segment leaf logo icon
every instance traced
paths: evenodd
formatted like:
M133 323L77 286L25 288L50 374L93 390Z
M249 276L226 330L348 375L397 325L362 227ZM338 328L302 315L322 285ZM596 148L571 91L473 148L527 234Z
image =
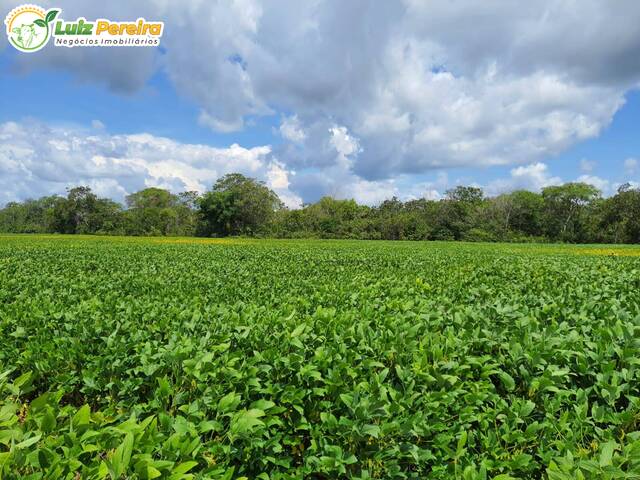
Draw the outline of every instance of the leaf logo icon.
M58 9L51 9L47 11L36 5L26 4L14 8L5 18L6 31L9 42L12 45L19 51L29 53L37 51L43 48L49 40L52 34L53 29L51 23L61 11Z

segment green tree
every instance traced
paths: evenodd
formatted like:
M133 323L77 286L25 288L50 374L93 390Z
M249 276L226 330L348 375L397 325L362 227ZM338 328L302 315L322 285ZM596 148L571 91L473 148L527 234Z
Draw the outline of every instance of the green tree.
M174 208L178 205L178 197L167 190L155 187L150 187L128 195L125 199L127 207L126 217L127 219L126 229L129 234L138 235L167 235L173 232L177 220L177 215Z
M106 231L115 227L120 221L121 210L120 206L111 200L98 198L87 185L68 189L67 198L57 198L52 212L52 230L59 233L77 234L87 234Z
M640 188L633 188L627 183L620 186L616 194L612 197L605 200L602 204L600 211L598 230L601 233L598 239L600 241L618 243L640 243Z
M432 235L432 239L443 240L453 239L458 240L464 239L466 235L474 226L478 211L482 204L484 196L481 188L466 186L458 186L454 188L446 191L446 197L438 203L438 208L434 220L434 227Z
M60 197L54 196L47 196L37 199L28 199L23 202L9 202L4 208L0 210L0 231L10 233L45 233L53 231L52 221L54 208Z
M199 233L207 236L214 235L226 236L231 235L251 235L263 232L274 217L275 212L283 208L283 205L276 193L269 189L264 183L237 173L228 174L217 180L211 191L206 192L198 201L199 210L202 223Z
M544 220L547 233L551 239L572 242L579 242L588 240L586 236L587 229L586 216L593 205L600 197L600 191L595 187L585 183L576 182L562 185L545 187L542 191L542 196L544 203Z
M525 236L534 236L539 237L543 235L542 226L543 200L540 194L524 190L509 192L487 200L483 213L482 223L497 235L498 239L509 240L518 240Z

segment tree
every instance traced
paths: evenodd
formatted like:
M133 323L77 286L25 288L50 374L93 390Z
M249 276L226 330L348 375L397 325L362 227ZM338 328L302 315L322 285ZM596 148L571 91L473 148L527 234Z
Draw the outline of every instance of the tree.
M480 203L483 199L484 195L482 189L478 187L468 186L456 186L455 188L447 190L445 193L448 200L460 202L467 205L476 205Z
M521 236L539 236L543 235L542 228L543 198L540 194L523 190L519 190L503 194L488 200L484 213L483 223L496 233L499 239L517 239Z
M355 201L325 197L298 210L287 210L282 204L275 193L262 183L239 174L231 174L220 178L204 196L192 191L175 194L160 188L145 188L126 197L127 209L109 199L99 198L86 185L69 189L66 197L54 196L9 203L0 210L0 232L19 233L42 233L46 232L148 235L266 235L278 237L356 238L360 239L508 241L540 240L544 239L574 242L640 243L640 189L627 184L621 186L615 196L603 199L595 187L582 183L574 183L544 188L541 194L522 190L486 198L479 187L459 186L446 192L446 198L436 201L423 198L404 202L394 196L375 207L360 205Z
M4 208L0 210L0 231L11 233L44 233L53 231L52 223L54 207L60 197L54 196L47 196L34 200L29 198L23 202L9 202Z
M126 232L133 235L195 235L197 217L195 207L198 196L197 192L183 192L176 195L167 190L155 187L150 187L129 195L125 198L128 209L126 213Z
M111 200L98 198L87 185L68 189L67 198L56 198L52 214L52 230L59 233L74 234L72 233L86 234L100 232L112 228L120 222L121 207Z
M600 211L599 225L598 225L601 236L597 239L600 241L619 243L640 243L640 188L633 189L630 184L626 183L619 187L617 193L612 197L605 200L602 204Z
M483 201L483 192L481 188L464 186L458 186L453 189L447 190L445 199L439 203L434 220L434 227L432 235L432 239L443 240L453 239L458 240L463 239L468 231L474 227L474 222L477 213Z
M584 183L577 182L562 185L545 187L542 191L545 213L545 224L549 238L573 242L585 241L585 214L590 206L600 197L600 191L594 186Z
M127 219L126 227L127 233L135 235L165 235L169 234L176 220L176 213L173 208L178 204L178 197L167 190L155 187L149 187L126 196L125 200L127 207L126 217Z
M276 193L269 189L264 183L237 173L228 174L217 180L211 191L206 192L198 201L199 210L202 222L200 233L206 235L249 235L261 233L273 218L275 212L283 208L283 205Z

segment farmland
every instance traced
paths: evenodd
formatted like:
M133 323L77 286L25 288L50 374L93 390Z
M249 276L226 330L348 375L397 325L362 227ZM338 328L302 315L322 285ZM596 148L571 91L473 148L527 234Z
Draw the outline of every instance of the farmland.
M178 238L155 239L69 236L0 236L0 478L254 479L325 478L507 479L512 478L640 478L640 247L402 242L225 240Z

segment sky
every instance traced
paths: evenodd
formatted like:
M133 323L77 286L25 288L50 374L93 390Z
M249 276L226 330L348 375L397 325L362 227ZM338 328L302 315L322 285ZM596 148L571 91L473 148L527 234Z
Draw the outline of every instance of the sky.
M239 172L266 182L291 209L328 195L374 205L389 197L438 199L457 184L481 186L489 196L521 188L534 190L569 181L587 181L609 196L625 181L640 186L640 1L542 0L536 2L455 0L304 0L169 1L151 0L96 2L58 0L38 4L45 8L61 8L64 20L107 18L114 21L157 20L165 22L160 47L59 47L50 42L38 53L19 52L0 34L0 203L63 193L70 186L87 185L100 195L123 201L126 195L151 185L177 191L206 191L224 173ZM21 3L0 0L1 17Z

